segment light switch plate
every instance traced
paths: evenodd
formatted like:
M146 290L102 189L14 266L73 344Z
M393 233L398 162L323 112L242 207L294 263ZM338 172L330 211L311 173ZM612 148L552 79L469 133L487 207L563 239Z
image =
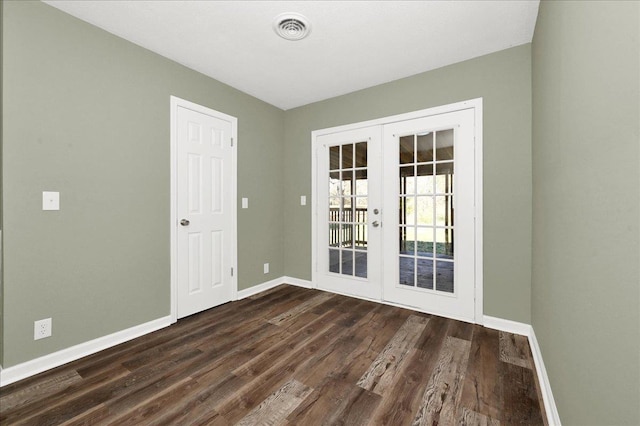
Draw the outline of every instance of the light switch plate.
M242 198L242 207L243 209L247 209L248 207L248 198Z
M42 200L42 209L46 211L60 210L60 203L59 192L43 191Z
M305 206L306 204L306 196L302 195L300 198L300 204L301 206Z

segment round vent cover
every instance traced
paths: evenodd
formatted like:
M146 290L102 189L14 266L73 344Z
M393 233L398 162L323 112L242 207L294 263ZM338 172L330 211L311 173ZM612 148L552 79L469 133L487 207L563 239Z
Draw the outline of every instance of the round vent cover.
M296 13L284 13L276 17L273 24L275 32L281 37L285 39L294 41L304 39L310 32L310 25L305 17Z

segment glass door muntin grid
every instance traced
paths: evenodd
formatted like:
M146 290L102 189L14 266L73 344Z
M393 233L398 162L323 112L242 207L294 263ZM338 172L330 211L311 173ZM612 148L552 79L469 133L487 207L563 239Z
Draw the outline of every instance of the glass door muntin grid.
M328 217L329 239L327 272L338 275L345 275L355 279L366 280L368 275L367 271L368 261L367 247L368 243L368 166L367 158L368 154L368 141L359 140L339 143L328 147L329 155L329 166Z
M454 174L456 125L393 136L398 138L398 168L399 172L398 201L399 216L398 227L398 267L397 286L401 286L405 289L436 293L443 296L455 297L457 292L454 280L456 264L454 248L455 186Z

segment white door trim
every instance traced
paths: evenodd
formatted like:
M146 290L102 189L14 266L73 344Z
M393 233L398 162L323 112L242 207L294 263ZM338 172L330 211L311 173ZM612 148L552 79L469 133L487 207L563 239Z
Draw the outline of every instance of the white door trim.
M230 122L232 126L232 139L234 148L237 148L237 118L174 96L170 96L170 311L171 323L175 323L177 319L178 305L177 295L178 291L178 272L177 231L178 227L177 206L177 144L178 140L177 133L177 108L182 107L197 112L215 117ZM230 206L233 219L232 230L232 241L231 266L234 272L231 278L232 294L232 300L237 300L237 149L232 149L231 154L231 192L233 201Z
M312 131L311 138L312 147L311 151L312 177L312 278L313 288L318 288L319 275L317 268L317 239L318 212L317 151L319 147L317 141L318 136L378 125L382 125L468 109L473 109L475 118L474 133L474 156L475 168L474 213L475 221L474 240L475 274L475 308L474 319L476 324L483 324L483 205L483 125L483 98L474 99L426 109L387 117L339 126Z

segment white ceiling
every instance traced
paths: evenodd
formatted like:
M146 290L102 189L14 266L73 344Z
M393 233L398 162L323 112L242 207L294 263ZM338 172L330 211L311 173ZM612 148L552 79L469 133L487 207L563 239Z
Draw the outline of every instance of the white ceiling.
M423 72L532 41L539 0L461 1L208 1L74 0L68 1L44 0L50 5L139 45L285 110ZM312 26L311 35L300 41L286 41L276 35L272 26L274 18L284 12L296 12L306 16Z

